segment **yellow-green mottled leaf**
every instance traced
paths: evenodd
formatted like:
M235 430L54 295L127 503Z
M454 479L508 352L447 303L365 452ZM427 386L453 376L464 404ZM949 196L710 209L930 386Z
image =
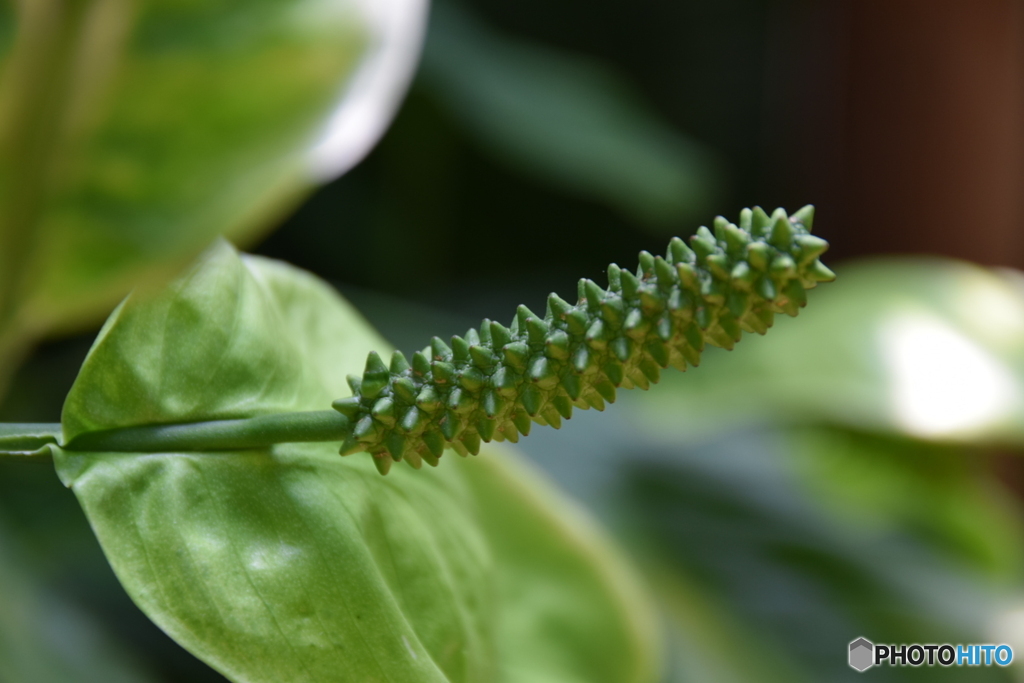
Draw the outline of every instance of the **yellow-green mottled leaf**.
M262 229L316 182L348 168L379 135L415 64L423 1L382 0L374 10L358 0L211 0L203 3L162 0L35 0L0 4L0 333L0 351L7 335L34 338L56 327L82 325L105 313L134 286L171 276L221 233L238 238ZM355 102L364 120L341 116Z

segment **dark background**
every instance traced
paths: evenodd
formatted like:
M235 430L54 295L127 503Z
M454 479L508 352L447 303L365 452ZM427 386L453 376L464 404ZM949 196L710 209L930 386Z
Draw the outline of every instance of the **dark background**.
M816 232L833 242L831 261L878 253L935 253L996 265L1024 266L1021 189L1024 166L1024 10L1017 0L873 0L812 2L799 0L695 2L585 0L540 1L477 0L471 5L484 20L514 36L598 58L623 74L672 126L717 154L723 168L723 191L711 202L714 212L733 217L742 206L818 206ZM418 82L386 137L360 167L319 191L260 247L260 252L292 261L327 278L440 305L455 305L455 291L529 286L571 293L576 277L596 275L607 263L643 249L661 249L665 240L596 199L571 196L512 168L487 153L446 112L430 89ZM679 223L664 231L688 235L697 225ZM521 263L530 263L533 276L524 284Z

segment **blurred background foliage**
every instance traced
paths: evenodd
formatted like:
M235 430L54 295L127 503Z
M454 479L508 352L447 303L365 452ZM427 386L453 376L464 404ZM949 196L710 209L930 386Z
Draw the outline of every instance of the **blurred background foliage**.
M605 414L579 413L559 432L540 430L519 445L618 534L659 597L672 658L664 681L855 681L845 659L847 643L860 635L878 642L1008 642L1024 653L1024 468L1024 279L1024 194L1024 12L1015 0L962 3L951 0L728 0L724 2L587 0L438 0L434 6L419 74L391 130L361 166L316 191L285 221L264 207L260 253L290 261L332 280L399 349L419 349L430 336L460 333L484 316L510 319L518 302L539 310L549 290L570 295L579 276L598 279L610 260L631 268L637 250L662 250L669 234L686 234L718 212L732 217L742 205L819 205L815 231L832 241L839 281L811 293L808 311L728 353L708 353L700 370L671 375L650 393L626 392ZM0 462L0 682L84 680L188 682L223 680L166 638L131 604L111 573L70 493L62 488L47 462ZM202 111L240 136L249 130L269 146L260 112L227 108L217 98L239 79L261 79L285 101L297 87L287 57L274 49L236 75L227 50L222 74L208 58L144 76L148 56L130 56L143 88L158 79L208 78L212 95L181 110L168 106L129 144L187 154L173 139L182 111ZM54 421L91 339L89 334L44 343L20 366L0 411L5 421ZM119 257L135 265L142 252L162 254L179 234L122 216L101 224ZM82 171L137 195L147 217L180 187L172 177L135 187L126 169L97 162ZM904 668L871 671L880 680L1013 680L1017 670ZM216 35L183 35L163 19L160 40L213 44ZM14 40L10 5L0 5L0 52ZM216 162L174 176L216 186ZM46 234L87 268L98 254ZM343 68L345 46L336 44L323 69ZM256 27L266 2L241 13ZM230 158L222 170L233 179L243 158ZM215 128L198 146L224 144ZM118 122L109 135L126 136L136 129ZM234 5L219 2L211 26Z
M169 277L221 232L243 241L309 187L303 170L310 132L335 105L342 84L357 66L370 38L345 5L302 11L304 4L263 1L184 6L176 2L107 0L94 2L37 2L0 5L0 48L5 56L0 94L0 359L15 355L34 338L96 322L133 286Z

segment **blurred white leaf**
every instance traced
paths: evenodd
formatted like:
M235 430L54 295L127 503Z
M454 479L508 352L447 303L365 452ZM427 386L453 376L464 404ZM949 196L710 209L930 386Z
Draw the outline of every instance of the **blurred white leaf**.
M428 7L426 0L354 0L364 17L372 46L351 82L346 88L324 131L309 151L309 171L314 182L325 182L343 173L363 159L386 130L399 106L415 71L422 46Z
M838 268L838 282L810 293L810 304L797 320L777 318L776 327L763 339L744 339L732 352L709 351L701 367L683 376L668 372L658 393L631 392L623 401L641 408L634 415L655 432L687 433L691 439L720 428L743 423L829 423L872 432L893 433L931 440L976 443L1024 444L1024 289L1019 286L1021 275L954 260L917 257L864 260Z
M878 338L881 355L891 375L891 399L895 418L909 433L925 437L938 437L982 429L1007 418L1015 409L1017 400L1017 379L1006 366L978 344L938 318L912 313L894 316L880 327Z

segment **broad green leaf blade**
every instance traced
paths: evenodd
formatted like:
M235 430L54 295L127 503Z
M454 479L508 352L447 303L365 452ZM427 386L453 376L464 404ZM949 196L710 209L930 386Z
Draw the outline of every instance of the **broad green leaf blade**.
M339 458L336 444L292 445L265 451L203 453L111 454L54 450L58 473L77 495L111 563L129 594L154 621L191 651L236 681L391 681L473 683L544 681L644 682L655 679L654 638L646 601L613 551L548 488L500 461L516 458L506 449L465 462L450 454L436 471L399 468L382 478L367 458ZM118 426L257 414L269 410L322 408L344 392L344 373L360 371L369 348L387 349L366 324L323 283L286 265L237 256L223 243L158 297L130 297L105 327L68 398L64 416L66 436Z
M687 376L668 375L658 396L628 395L625 399L648 430L687 433L692 440L718 428L753 421L837 424L858 429L904 435L933 441L1024 443L1024 293L1019 272L991 270L954 260L891 258L852 263L840 269L836 284L810 292L811 303L799 319L783 321L757 344L741 345L728 354L709 353L700 371Z
M215 668L236 681L412 681L430 683L494 680L492 559L478 527L464 519L476 515L473 500L453 468L419 473L405 469L383 479L369 461L341 460L331 444L279 446L273 453L165 454L58 454L58 469L79 498L118 577L135 602L170 636Z
M613 69L597 61L515 40L491 29L456 3L438 3L434 8L424 54L422 82L483 147L511 165L570 191L605 203L653 228L661 228L702 212L720 190L720 176L714 156L664 122Z
M55 328L88 324L141 282L162 281L180 269L220 233L242 240L261 230L315 184L342 172L361 158L383 130L409 80L425 22L424 0L259 0L185 4L164 0L82 2L40 1L0 4L0 299L0 330L19 329L19 337L35 338Z
M239 418L277 412L327 409L345 383L345 374L359 372L368 352L384 343L330 287L305 273L258 257L239 258L231 246L222 241L209 250L191 270L157 297L133 296L112 314L89 354L65 404L63 423L65 442L84 432L122 426ZM322 314L333 308L334 315Z
M506 449L491 449L478 460L449 463L437 470L414 472L402 467L383 479L366 459L341 460L329 445L278 446L274 453L176 454L57 454L59 470L78 496L118 576L135 602L177 641L230 678L241 681L504 681L510 683L628 683L654 680L656 633L645 612L634 607L643 601L618 559L570 506L551 502L555 494L535 476L525 476L501 461L515 456Z
M660 651L657 624L631 572L613 547L583 513L505 446L488 445L477 460L456 461L477 496L479 519L494 554L499 605L497 644L502 683L585 683L602 682L638 683L657 679Z
M307 396L309 410L322 409L337 397L337 387L347 387L347 375L361 373L367 352L388 345L353 306L341 297L336 290L311 274L279 261L250 255L242 255L242 261L255 278L271 295L281 316L278 336L285 336L294 350L295 358L302 359L304 365L314 368L319 380L331 395L325 403L320 395ZM264 343L269 342L270 336L264 338ZM269 330L260 330L261 335Z

